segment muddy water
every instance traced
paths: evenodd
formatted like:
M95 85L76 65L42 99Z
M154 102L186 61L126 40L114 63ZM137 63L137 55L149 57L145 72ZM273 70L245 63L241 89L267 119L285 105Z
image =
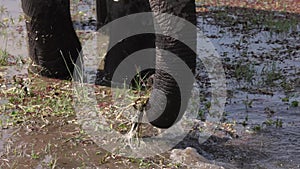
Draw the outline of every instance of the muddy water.
M212 17L213 14L203 14L198 20L198 27L209 37L219 53L222 57L227 74L228 101L225 109L227 121L237 123L236 130L240 138L229 142L228 145L238 146L242 149L234 153L236 157L241 156L241 158L248 148L261 153L263 157L258 156L256 157L249 154L247 158L239 160L231 160L226 157L226 153L213 157L218 161L236 162L240 168L300 168L300 129L300 111L299 107L291 107L291 101L300 101L299 79L300 71L300 43L299 39L300 25L299 14L297 17L297 23L290 28L281 33L276 33L259 28L253 30L241 29L244 25L240 24L233 26L230 23L220 24L220 20ZM247 72L253 71L252 75L246 73L237 78L236 73L240 64L249 66ZM269 126L265 122L270 121L282 121L282 128L275 125ZM254 126L260 126L260 131L253 135L249 135L250 131ZM291 82L290 88L283 88L279 86L285 82ZM242 78L246 76L251 76L249 81ZM242 124L246 119L247 124L244 128ZM251 159L252 164L247 164L247 159ZM236 20L242 19L231 14L230 17L236 17ZM289 101L283 101L283 98L289 98ZM242 143L236 141L240 139ZM243 164L242 160L245 160Z
M0 0L0 8L2 8L0 15L0 18L2 25L0 28L0 45L1 49L6 50L11 54L15 56L16 57L20 57L27 56L27 50L26 31L24 25L26 24L20 19L24 16L23 15L21 11L21 5L19 0ZM2 21L5 20L4 22Z
M291 106L293 101L300 101L300 52L299 48L300 44L299 37L300 28L299 21L299 15L296 26L282 33L276 33L260 27L249 29L240 24L234 26L221 24L218 20L208 14L201 14L198 19L198 26L211 41L222 58L223 64L226 71L228 92L227 104L225 110L227 116L225 122L236 123L235 127L238 138L227 135L230 140L225 143L210 144L206 143L200 145L201 151L204 156L214 162L226 164L231 164L239 168L300 168L300 126L300 108ZM0 0L0 6L4 5L8 11L2 14L0 19L10 18L14 18L14 24L8 23L6 29L1 27L0 47L7 50L12 55L27 58L26 37L26 33L23 22L18 22L21 12L20 5L18 0ZM81 34L90 33L93 29L93 24L89 25L86 23L93 23L94 13L91 6L95 4L81 1L79 5L72 6L75 21L74 24L76 29L81 30ZM0 145L0 151L4 152L4 147L10 135L8 130L1 130ZM22 71L26 71L26 65L22 68L10 67L4 73L9 77ZM267 125L267 121L275 121L282 122L282 127L278 124ZM243 71L238 68L247 64L249 67ZM254 132L253 127L260 127L259 131ZM290 87L281 88L282 84L290 85ZM233 14L230 14L230 18L239 18ZM5 99L0 99L0 105L5 102ZM76 10L84 12L78 16ZM289 101L283 101L283 98L289 98ZM244 127L242 123L248 123ZM239 75L238 70L242 72Z

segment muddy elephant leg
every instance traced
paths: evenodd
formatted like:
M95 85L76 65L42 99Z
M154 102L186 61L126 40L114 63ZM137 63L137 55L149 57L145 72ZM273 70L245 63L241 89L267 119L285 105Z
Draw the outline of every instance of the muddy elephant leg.
M154 13L154 19L160 28L164 31L168 31L173 32L176 36L180 36L184 35L186 39L190 42L192 50L179 41L167 36L157 36L156 41L156 45L158 49L156 55L156 71L153 89L148 104L147 117L152 125L162 128L168 128L178 121L182 116L187 106L188 100L190 96L193 82L193 78L187 79L185 77L185 73L181 71L181 66L175 66L177 63L164 52L161 52L161 49L168 51L174 54L184 61L191 71L194 73L196 62L196 54L192 51L196 49L196 29L193 28L186 32L182 30L187 26L180 23L173 23L170 26L170 18L166 17L162 17L158 14L166 13L181 17L195 25L196 24L195 5L195 0L182 0L178 1L172 0L149 0L152 9ZM176 75L180 78L185 79L182 81L183 87L179 87L175 80L171 74Z
M81 45L73 27L70 14L70 0L22 0L22 7L26 17L26 25L28 34L29 50L29 55L33 62L34 63L30 66L30 70L43 76L62 79L69 79L73 72L74 66L81 50Z

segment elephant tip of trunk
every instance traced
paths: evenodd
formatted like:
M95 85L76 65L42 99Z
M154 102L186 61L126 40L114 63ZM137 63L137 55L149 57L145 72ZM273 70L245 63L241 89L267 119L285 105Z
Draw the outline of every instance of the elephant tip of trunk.
M167 122L163 121L165 122L159 121L153 121L149 123L155 127L162 129L167 129L173 126L174 122L169 123L171 122Z

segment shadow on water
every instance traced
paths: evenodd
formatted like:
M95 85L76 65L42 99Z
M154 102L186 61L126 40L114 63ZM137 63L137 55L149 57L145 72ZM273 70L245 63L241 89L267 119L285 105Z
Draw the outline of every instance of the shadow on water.
M196 138L190 135L178 145L179 148L194 147L205 157L210 160L218 163L239 168L300 168L300 133L300 110L296 103L300 101L300 24L300 18L299 14L255 10L251 9L220 7L207 7L208 11L198 14L198 26L211 41L221 57L226 74L227 82L228 97L224 114L223 124L233 124L233 132L225 132L223 127L218 128L219 132L200 145ZM1 41L0 48L7 51L15 58L27 59L26 34L23 20L17 22L20 17L21 11L18 0L0 0L0 4L7 8L7 12L0 14L0 21L6 18L14 18L15 22L6 21L6 27L1 27ZM72 13L74 20L74 25L83 43L87 34L91 33L95 28L94 3L90 1L80 1L80 3L72 6ZM31 139L47 141L47 139L60 146L64 147L64 151L68 151L68 148L72 149L72 153L76 153L75 143L81 145L75 140L70 140L63 143L58 139L54 139L56 130L54 127L60 128L60 138L68 139L69 135L77 135L77 131L71 130L77 125L70 125L62 128L60 123L46 129L48 134L41 132L37 135L32 136L24 134L26 130L17 135L26 135L24 142L31 143ZM22 67L17 65L1 68L0 77L11 80L14 76L27 76L26 65ZM198 82L202 87L202 96L209 96L209 79L205 73L205 69L199 60L199 70L197 76ZM13 132L9 129L1 129L0 152L5 152L4 148ZM47 163L58 157L46 156L41 160ZM209 97L202 99L204 103L209 106ZM203 120L209 107L207 105L203 111ZM89 150L95 150L96 146L89 143ZM7 100L1 98L0 106L6 104ZM56 147L57 154L63 155L62 150ZM36 141L36 145L40 144L44 146L44 143ZM41 163L35 162L35 166L39 167ZM0 118L5 118L2 112ZM63 163L63 157L59 162ZM197 44L200 49L201 44ZM5 85L1 83L1 88Z

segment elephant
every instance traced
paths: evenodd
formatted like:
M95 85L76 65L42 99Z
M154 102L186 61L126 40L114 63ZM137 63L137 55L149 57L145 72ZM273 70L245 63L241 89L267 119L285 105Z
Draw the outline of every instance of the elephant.
M104 75L108 81L119 63L130 54L141 49L152 48L156 49L155 56L155 66L154 79L151 93L145 109L149 121L153 126L161 128L168 128L175 124L181 118L183 114L182 110L186 109L193 83L193 80L184 81L185 89L180 89L176 81L169 72L180 72L176 67L166 62L169 59L162 53L157 50L162 49L168 51L179 57L188 67L193 74L195 73L196 63L196 53L194 52L196 48L196 29L189 32L189 39L194 44L191 49L177 39L166 36L149 34L141 35L123 40L108 52L105 58ZM29 55L32 60L31 71L36 72L43 76L61 79L70 79L70 74L74 69L74 63L79 56L82 47L73 27L69 9L70 9L70 1L66 0L22 0L22 8L26 16L26 24L29 46ZM144 12L153 12L153 18L159 20L160 26L167 28L177 28L177 25L169 25L168 18L159 18L162 13L171 14L183 18L196 26L196 15L195 0L121 0L117 1L111 0L97 0L97 23L99 27L120 17L130 14ZM165 105L161 105L162 99L167 99ZM178 30L177 34L180 35L182 30L185 26ZM163 112L158 115L157 112Z
M140 35L136 35L132 37L124 39L114 46L112 50L108 51L105 58L104 71L100 72L98 71L97 75L97 79L96 83L103 85L110 85L111 79L115 71L118 66L125 58L133 53L142 49L155 48L155 35L151 34L142 34ZM106 0L97 0L97 5L96 3L97 9L97 26L100 27L105 24L109 23L119 18L132 14L144 12L151 12L150 4L148 0L124 0L120 1ZM139 75L143 77L152 75L155 72L151 71L144 71ZM108 33L111 40L112 39L119 36L114 34L115 32L111 33ZM127 23L130 24L139 25L140 28L146 25L135 23ZM109 43L109 47L113 46ZM155 63L155 60L150 61Z

